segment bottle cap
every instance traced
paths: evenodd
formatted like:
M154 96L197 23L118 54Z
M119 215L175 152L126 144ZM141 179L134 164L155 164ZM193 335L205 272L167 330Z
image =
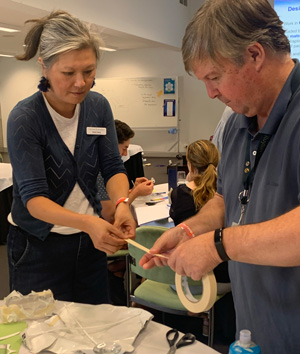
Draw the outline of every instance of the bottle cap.
M251 331L244 329L246 330L241 330L240 333L240 337L239 339L241 344L246 345L250 343L251 341Z

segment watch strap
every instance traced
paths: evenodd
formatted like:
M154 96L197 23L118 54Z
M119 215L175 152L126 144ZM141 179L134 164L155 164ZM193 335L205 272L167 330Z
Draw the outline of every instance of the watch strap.
M224 247L223 242L223 232L224 228L219 228L215 230L214 237L215 246L219 256L224 262L230 260L230 258L227 254Z

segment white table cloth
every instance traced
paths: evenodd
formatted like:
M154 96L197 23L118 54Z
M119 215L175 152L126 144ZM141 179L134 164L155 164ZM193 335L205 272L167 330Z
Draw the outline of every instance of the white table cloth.
M169 349L169 345L166 339L166 332L171 328L161 324L150 320L147 325L139 334L133 344L134 348L135 348L132 354L167 354ZM193 344L185 347L178 348L178 354L216 354L220 353L211 348L204 344L196 340ZM29 351L22 343L19 353L22 354L29 354ZM56 304L59 306L63 306L63 304L70 304L66 302L57 301ZM0 299L0 306L5 304ZM179 338L184 334L182 332ZM114 307L117 309L117 306ZM1 332L0 335L1 338Z
M147 326L138 336L134 344L135 349L131 354L167 354L169 347L168 343L166 339L166 333L170 328L168 327L153 321L150 321ZM178 349L177 354L218 354L218 352L204 344L198 341L196 341L191 345ZM19 353L22 354L29 354L28 348L21 346Z
M0 192L9 187L13 184L12 179L12 167L10 163L0 163Z

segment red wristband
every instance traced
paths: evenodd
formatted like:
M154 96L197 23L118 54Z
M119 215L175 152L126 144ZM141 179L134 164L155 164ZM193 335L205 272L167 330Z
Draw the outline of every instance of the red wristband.
M181 223L177 226L179 227L186 232L186 233L190 239L194 238L195 236L194 232L191 229L188 225L184 223Z
M118 205L123 202L126 203L128 203L129 199L128 197L126 198L127 197L122 197L118 199L115 205L115 207L116 209Z

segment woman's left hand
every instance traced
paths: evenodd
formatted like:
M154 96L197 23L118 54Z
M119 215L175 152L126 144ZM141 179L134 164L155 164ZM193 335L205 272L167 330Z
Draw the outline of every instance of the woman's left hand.
M126 238L134 238L135 236L136 223L134 219L133 218L129 205L124 203L120 203L117 208L115 214L115 220L113 225L122 231L126 236Z

